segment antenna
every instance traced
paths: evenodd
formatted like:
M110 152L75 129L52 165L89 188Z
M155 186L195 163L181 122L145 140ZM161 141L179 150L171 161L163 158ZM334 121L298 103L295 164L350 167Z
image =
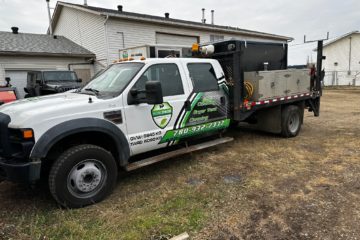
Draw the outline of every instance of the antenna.
M304 35L304 43L309 43L321 41L329 40L329 32L327 32L327 37L322 39L312 40L306 40L306 35Z

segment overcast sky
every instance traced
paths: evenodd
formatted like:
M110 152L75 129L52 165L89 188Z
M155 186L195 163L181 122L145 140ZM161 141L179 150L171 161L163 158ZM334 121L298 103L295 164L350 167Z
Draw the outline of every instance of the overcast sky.
M180 1L162 0L123 0L119 1L109 0L87 0L89 5L116 9L116 5L123 5L124 11L128 11L162 16L166 12L170 12L170 17L187 20L201 21L201 8L206 8L206 17L210 22L210 10L215 9L215 24L230 26L288 36L296 39L289 44L289 64L305 64L307 58L311 53L316 44L297 44L303 42L304 33L310 39L324 38L329 30L331 39L351 31L360 30L360 0L344 0L340 1L330 0L304 0L300 1L286 0L259 0L255 1L233 0L184 0ZM10 31L11 26L18 26L21 32L45 33L48 25L48 20L45 0L0 0L0 31ZM67 2L82 4L84 0L63 0ZM50 0L51 8L56 6L56 0Z

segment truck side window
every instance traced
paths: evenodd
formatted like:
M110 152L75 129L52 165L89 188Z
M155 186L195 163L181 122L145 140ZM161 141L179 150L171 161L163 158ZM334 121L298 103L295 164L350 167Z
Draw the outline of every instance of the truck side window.
M145 83L148 81L161 81L163 96L171 96L180 95L184 94L184 91L182 81L179 70L176 64L157 64L149 67L139 79L135 85L135 89L141 90L145 89ZM145 97L144 95L140 95L140 97Z
M189 63L187 66L190 74L190 78L192 79L195 93L196 92L216 91L219 90L219 89L215 72L211 64L209 63Z
M42 75L41 77L42 74L41 73L37 73L36 75L36 79L35 77L34 82L37 81L41 81L42 79Z

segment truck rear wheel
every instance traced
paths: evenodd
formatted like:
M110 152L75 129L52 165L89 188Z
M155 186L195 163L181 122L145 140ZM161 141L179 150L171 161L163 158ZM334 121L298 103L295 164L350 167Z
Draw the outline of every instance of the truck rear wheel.
M282 131L281 132L282 136L288 138L297 136L300 131L302 123L302 115L298 106L294 105L291 105L286 107L282 110L281 123L281 127Z
M49 187L52 195L61 206L69 208L77 208L99 202L111 193L116 183L117 177L117 166L112 154L100 147L93 145L88 145L86 144L73 147L67 150L56 160L51 169L49 176Z

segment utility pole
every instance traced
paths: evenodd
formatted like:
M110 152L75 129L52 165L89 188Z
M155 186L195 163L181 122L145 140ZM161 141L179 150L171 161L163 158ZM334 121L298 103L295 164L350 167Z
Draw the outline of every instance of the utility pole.
M48 15L49 21L49 34L51 35L53 34L52 27L51 18L50 7L50 3L49 5L50 0L46 0L47 4Z

